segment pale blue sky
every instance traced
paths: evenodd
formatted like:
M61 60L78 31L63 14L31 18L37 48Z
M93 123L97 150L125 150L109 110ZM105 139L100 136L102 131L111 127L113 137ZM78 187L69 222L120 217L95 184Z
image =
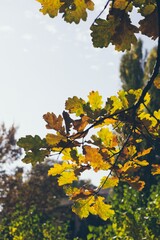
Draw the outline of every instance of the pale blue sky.
M0 122L4 122L9 126L14 123L19 128L17 138L28 134L44 136L46 133L45 124L42 118L43 114L49 111L57 114L62 113L66 99L75 95L85 98L91 90L97 90L102 94L104 99L116 93L121 86L119 79L119 62L122 54L115 52L112 46L106 49L95 49L92 45L89 28L94 19L102 9L105 0L97 1L97 11L93 13L89 11L89 18L88 22L83 22L79 25L71 24L66 24L60 17L52 19L47 15L43 15L39 12L40 4L34 0L0 0L0 79L1 91L0 100ZM145 47L150 48L155 44L151 41L145 39Z

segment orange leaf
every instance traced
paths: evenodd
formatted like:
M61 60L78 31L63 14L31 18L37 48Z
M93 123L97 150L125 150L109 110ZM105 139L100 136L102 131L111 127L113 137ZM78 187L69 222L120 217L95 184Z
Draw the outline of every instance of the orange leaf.
M155 175L160 174L160 165L156 164L152 164L152 175Z
M93 167L94 171L103 170L108 170L110 168L110 164L106 162L104 162L104 161L101 154L99 153L98 148L93 148L89 146L85 146L84 148L85 152L85 162L90 164Z

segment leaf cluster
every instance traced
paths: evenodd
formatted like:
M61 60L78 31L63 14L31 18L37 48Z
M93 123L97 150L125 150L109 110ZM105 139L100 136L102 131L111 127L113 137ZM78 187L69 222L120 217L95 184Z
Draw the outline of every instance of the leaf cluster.
M57 117L54 113L46 113L43 117L47 124L46 127L54 132L48 133L45 140L40 140L39 136L31 137L28 136L19 140L19 146L23 147L27 151L26 155L28 157L28 152L41 151L41 148L47 149L46 156L56 154L61 157L62 163L57 163L49 170L48 174L54 176L58 176L58 184L64 187L66 193L74 203L72 208L81 218L86 217L91 213L98 214L101 218L105 220L113 214L113 210L109 210L110 206L105 203L105 199L98 195L100 189L111 188L118 185L119 181L125 182L134 188L140 191L144 188L145 182L140 179L138 172L140 168L144 168L150 164L153 176L159 174L160 165L156 162L148 162L145 157L153 151L153 142L159 142L160 124L159 126L160 116L160 111L156 111L152 114L147 111L147 106L150 102L150 98L149 94L146 95L143 103L137 104L142 93L141 89L136 90L119 91L117 96L112 96L104 103L98 92L92 91L88 96L88 101L77 97L69 98L66 102L66 111ZM106 171L106 176L101 179L98 189L91 189L86 186L81 188L74 187L75 182L79 180L79 176L84 172L91 169L97 172L101 170ZM44 159L32 154L32 158L27 158L28 162L35 163ZM141 143L147 139L149 144L141 149ZM93 129L93 133L90 138L88 135ZM26 156L23 160L26 162ZM107 211L103 211L106 207Z
M140 33L149 37L155 40L158 36L158 29L157 24L158 14L156 2L155 0L112 0L107 2L102 11L94 21L90 28L91 32L91 35L94 47L99 47L101 48L106 47L110 44L114 45L116 50L120 51L129 50L131 49L131 45L136 43L137 39L136 34ZM49 14L49 16L53 18L59 14L62 14L62 18L67 22L71 23L73 22L77 24L81 21L80 20L86 21L87 17L87 10L94 10L94 2L90 0L50 0L46 1L42 0L37 1L41 3L42 7L40 10L43 14ZM141 16L138 27L132 24L132 14L135 9ZM108 8L108 12L105 19L100 18L101 14Z

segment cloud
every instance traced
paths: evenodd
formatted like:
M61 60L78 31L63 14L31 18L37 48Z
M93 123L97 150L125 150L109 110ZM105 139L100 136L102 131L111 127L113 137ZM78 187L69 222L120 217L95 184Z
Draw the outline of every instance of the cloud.
M34 13L32 11L26 10L25 13L24 13L26 18L31 19L34 17Z
M34 37L30 34L26 33L27 34L22 35L22 39L29 41Z
M77 28L76 31L76 36L75 34L76 41L80 42L81 43L87 43L89 40L89 35L90 37L88 29L87 31L83 31L82 29Z
M93 70L98 71L99 70L99 66L97 65L91 65L90 69L91 68Z
M55 27L53 26L55 25L46 25L45 27L47 31L53 34L55 34L57 31Z
M107 66L114 66L115 65L114 62L109 62L108 61Z
M15 31L13 27L9 25L1 25L0 28L0 32L7 33L13 33Z

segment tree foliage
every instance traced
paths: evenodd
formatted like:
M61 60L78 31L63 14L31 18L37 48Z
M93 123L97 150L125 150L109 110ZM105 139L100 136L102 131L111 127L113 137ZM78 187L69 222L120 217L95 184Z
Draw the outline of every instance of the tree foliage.
M159 226L160 222L160 209L159 211L160 199L159 192L160 188L160 184L152 186L150 190L150 196L146 199L144 193L136 191L130 187L123 185L119 186L114 189L114 194L111 199L112 204L115 210L115 214L105 226L101 226L97 227L93 226L89 226L89 233L86 240L100 240L105 239L109 240L116 239L127 239L131 240L140 239L154 240L158 240L160 235L160 230Z
M91 27L91 34L94 47L108 47L109 43L115 45L115 49L119 51L130 50L131 44L135 44L137 40L136 35L137 33L141 33L155 40L158 36L158 32L157 21L158 15L156 1L154 0L144 1L146 0L113 0L106 3L103 10L94 21ZM53 18L59 14L62 14L62 17L66 22L71 23L73 22L77 24L82 20L86 21L87 17L87 10L94 10L94 1L88 0L49 0L48 1L42 0L37 0L42 6L40 10L43 14L49 14L49 16ZM139 27L135 26L132 22L132 17L131 19L132 11L136 8L137 13L140 13L141 19L139 22ZM106 19L100 18L102 13L107 9Z
M0 125L0 167L1 171L3 169L4 171L4 165L7 163L12 163L19 159L21 154L21 149L17 146L17 142L15 137L16 133L16 129L17 130L15 126L11 126L8 130L6 127L4 123Z
M129 1L112 0L106 3L104 10L108 8L107 19L100 19L101 13L94 21L91 27L91 34L94 47L108 47L109 43L115 45L115 49L119 51L130 50L131 45L135 45L137 41L135 34L139 32L153 39L158 38L158 43L156 63L152 73L143 89L132 89L119 91L116 96L111 96L104 101L101 95L96 91L90 91L87 99L83 99L76 96L67 99L63 113L57 116L53 112L44 114L43 118L46 123L46 128L50 131L43 140L37 136L27 136L19 140L18 145L24 149L26 153L23 161L27 163L30 162L33 164L40 162L46 157L57 153L63 162L55 164L48 172L49 175L57 176L59 185L63 187L70 200L73 201L73 205L72 210L82 218L88 217L88 214L99 215L104 221L113 216L114 212L111 205L106 203L105 199L99 194L101 189L117 186L121 182L125 182L138 191L142 191L146 183L139 174L140 170L150 165L150 173L154 176L160 174L160 166L158 158L148 161L148 156L151 156L153 152L160 148L160 109L150 110L149 106L150 102L150 96L149 91L154 84L159 89L160 45L159 35L160 23L158 12L160 12L160 2L152 0L148 1L135 0ZM56 1L50 0L46 1L38 0L42 5L41 11L45 14L48 13L51 17L55 17L60 12L65 21L79 23L80 19L86 20L86 9L93 9L93 1ZM91 169L97 172L101 170L106 171L106 176L102 178L98 187L94 189L86 185L82 187L75 187L75 182L79 181L79 176L84 172ZM142 18L139 22L139 27L133 25L131 21L131 14L135 7Z
M48 163L43 164L39 164L32 168L32 169L25 178L25 181L23 178L23 168L18 168L14 174L10 175L5 173L1 175L1 182L3 182L3 186L1 186L1 192L0 203L1 207L0 216L0 239L21 239L25 240L40 239L52 239L54 235L54 237L58 239L69 239L69 232L68 228L69 226L67 223L71 217L71 211L69 207L65 204L61 206L61 202L65 200L66 197L63 191L56 183L56 179L52 177L47 175L47 173L50 167Z

